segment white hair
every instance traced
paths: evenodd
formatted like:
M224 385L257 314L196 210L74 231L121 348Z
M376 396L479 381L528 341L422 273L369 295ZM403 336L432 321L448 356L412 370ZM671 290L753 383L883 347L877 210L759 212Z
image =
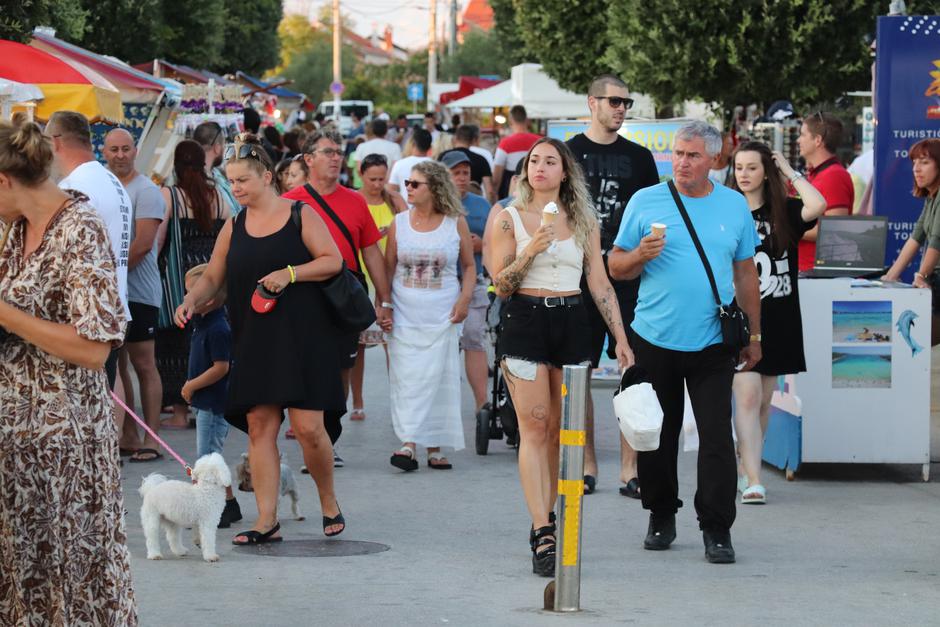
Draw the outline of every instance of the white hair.
M720 153L723 143L722 135L716 128L703 121L692 121L682 125L676 132L675 138L685 141L689 141L699 138L704 139L706 153L710 156L714 156Z

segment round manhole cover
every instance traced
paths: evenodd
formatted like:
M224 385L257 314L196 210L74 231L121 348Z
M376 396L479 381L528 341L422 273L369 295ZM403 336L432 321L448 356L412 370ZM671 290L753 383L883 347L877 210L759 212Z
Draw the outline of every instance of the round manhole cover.
M279 557L338 557L366 555L388 551L390 547L380 543L360 541L326 540L286 540L282 542L257 545L235 547L234 551L264 556Z

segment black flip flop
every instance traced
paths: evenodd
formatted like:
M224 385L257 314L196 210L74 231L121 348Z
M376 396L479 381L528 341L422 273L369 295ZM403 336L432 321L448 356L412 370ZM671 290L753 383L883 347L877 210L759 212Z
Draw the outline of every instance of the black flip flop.
M249 530L245 532L238 533L235 537L244 536L248 540L244 542L240 542L233 539L232 544L237 546L241 546L271 543L275 543L283 541L283 537L270 537L281 529L278 521L266 534L255 530Z
M620 487L619 491L621 495L631 498L637 499L641 499L640 488L638 478L634 477L628 481L626 485Z
M129 461L132 463L144 463L157 461L163 458L163 455L155 449L149 448L140 448L130 457ZM142 459L136 456L141 454L154 455L145 459Z
M591 475L584 475L583 482L584 480L584 495L594 494L596 487L596 478Z

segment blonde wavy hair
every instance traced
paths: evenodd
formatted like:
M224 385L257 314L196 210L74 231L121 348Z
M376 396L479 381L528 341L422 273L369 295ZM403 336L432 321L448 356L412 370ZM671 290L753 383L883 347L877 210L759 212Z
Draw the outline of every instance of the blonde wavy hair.
M516 189L514 204L527 206L533 197L533 190L527 178L528 165L533 151L540 145L549 144L555 148L561 158L564 174L559 191L559 201L568 213L568 219L574 238L586 256L591 254L591 232L598 227L597 216L587 187L582 169L565 143L551 137L543 137L532 146L524 158Z
M449 170L441 163L433 160L421 161L411 169L420 173L427 179L428 188L432 196L432 204L434 211L449 217L457 218L465 215L459 193L453 183Z

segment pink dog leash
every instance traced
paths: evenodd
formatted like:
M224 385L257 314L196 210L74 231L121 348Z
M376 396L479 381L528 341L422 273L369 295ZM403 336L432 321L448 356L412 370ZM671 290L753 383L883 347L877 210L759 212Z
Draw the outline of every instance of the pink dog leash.
M138 424L157 441L159 445L177 461L182 465L186 472L187 476L192 476L192 468L164 441L140 418L112 391L111 396Z

